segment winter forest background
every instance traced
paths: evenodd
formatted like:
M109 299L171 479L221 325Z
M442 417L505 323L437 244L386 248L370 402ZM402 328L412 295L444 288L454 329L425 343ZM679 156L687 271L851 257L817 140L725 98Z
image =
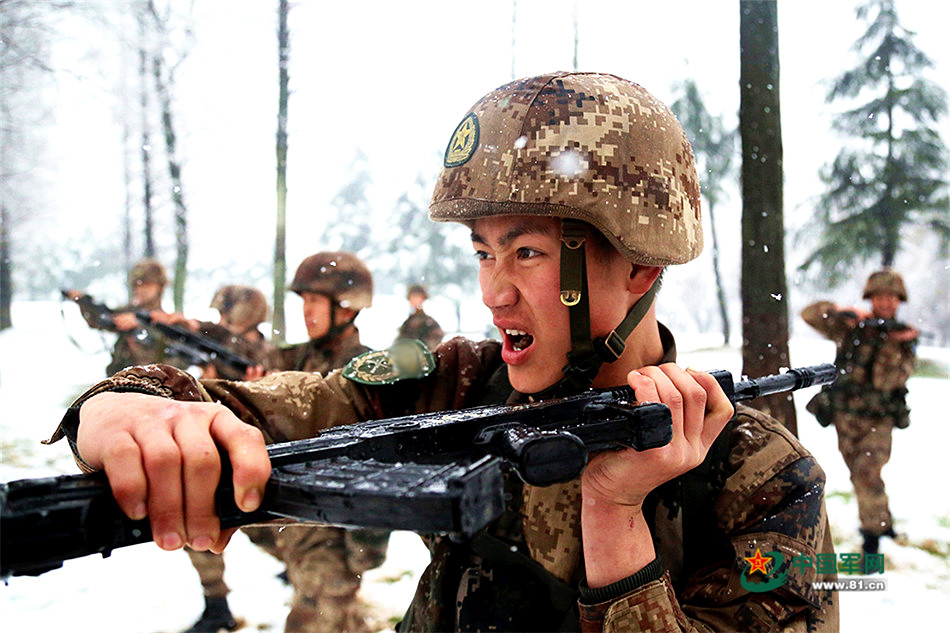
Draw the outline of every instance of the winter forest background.
M405 284L421 280L429 284L447 330L484 331L488 316L476 309L471 323L460 323L460 299L475 290L465 228L429 223L422 218L446 141L460 117L479 96L511 78L573 67L614 73L643 84L683 115L691 88L708 117L690 128L703 170L708 247L699 261L669 273L662 318L680 331L721 332L728 318L732 344L741 344L739 139L739 3L498 2L477 3L291 3L287 16L289 36L286 183L286 269L289 276L304 257L318 250L347 248L364 257L374 271L379 295L402 295ZM162 1L112 2L31 2L3 0L2 191L5 295L19 300L52 299L63 285L82 288L113 304L125 299L125 270L149 248L176 274L175 307L203 311L218 284L250 282L273 298L277 200L275 158L279 87L277 2ZM837 183L822 180L841 153L853 152L864 170L877 169L870 157L887 151L870 127L840 129L849 109L881 99L888 77L862 92L825 100L839 75L866 62L876 43L852 50L874 20L880 2L873 2L868 17L855 19L855 4L840 2L778 7L787 295L791 329L805 327L794 317L805 302L831 292L842 302L858 301L862 279L882 262L869 236L852 230L809 269L800 268L821 248L824 227L840 219L826 198ZM901 240L894 264L913 288L902 317L944 342L950 329L947 258L946 115L927 116L909 87L927 81L928 96L946 111L943 73L950 55L939 17L950 9L907 0L893 3L903 37L934 62L906 69L894 63L899 104L893 135L921 139L921 127L937 137L940 162L925 175L918 155L914 175L943 179L898 228ZM717 231L724 316L717 298L709 227ZM298 314L289 295L286 327L291 334ZM152 238L145 239L146 182Z
M950 53L946 32L950 7L921 0L891 0L777 3L777 27L766 47L778 45L774 80L757 85L775 101L753 115L781 128L780 157L740 140L741 46L750 15L776 5L770 1L511 0L326 3L313 0L0 0L0 331L0 354L20 353L39 326L62 329L57 307L60 287L81 288L112 306L126 302L126 270L146 252L157 256L175 279L165 303L197 318L214 318L207 304L223 283L255 284L275 306L274 336L293 342L306 338L297 297L279 288L305 256L321 250L353 249L375 272L375 306L359 317L364 343L386 347L406 313L405 286L421 280L434 295L426 307L450 333L491 337L490 313L479 303L468 233L464 227L430 223L424 213L449 135L475 99L512 78L572 69L614 73L642 84L674 109L692 137L703 183L706 250L696 262L668 270L659 314L683 342L734 358L748 338L748 283L762 286L766 303L786 316L790 337L817 338L797 316L803 306L819 297L857 305L866 275L888 261L905 276L911 298L899 315L924 332L923 344L939 349L919 368L918 377L946 384L950 341L947 75ZM744 204L740 176L751 162L780 165L777 215ZM94 360L109 346L68 311L64 328ZM778 219L779 243L749 244L745 231ZM935 512L942 530L940 590L946 593L947 515L943 504ZM766 278L753 258L778 254L783 279ZM4 467L10 459L9 399L0 406ZM286 17L285 62L279 62L279 9ZM790 356L790 365L833 360L804 353ZM11 362L4 362L3 395L11 394ZM56 420L39 420L44 433Z

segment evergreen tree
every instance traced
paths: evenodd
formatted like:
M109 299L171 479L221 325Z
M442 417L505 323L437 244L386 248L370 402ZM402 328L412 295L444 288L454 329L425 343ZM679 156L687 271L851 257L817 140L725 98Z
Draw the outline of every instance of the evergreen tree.
M950 237L946 171L948 154L937 130L937 123L947 112L946 92L922 74L934 63L911 42L914 34L899 23L892 0L870 0L856 9L857 18L869 26L853 47L860 57L858 64L833 80L826 102L845 100L853 107L837 116L832 129L854 141L820 172L827 189L819 200L816 216L822 231L818 246L801 267L806 270L817 264L823 279L836 284L858 262L878 257L882 266L891 266L901 248L902 228L913 223L928 227L939 235L945 248Z
M734 130L726 130L721 116L714 116L706 109L695 81L691 79L680 83L673 89L680 95L670 107L685 129L693 149L702 187L702 193L706 199L712 242L713 268L724 343L729 343L730 325L725 294L720 271L719 246L714 212L717 204L725 197L724 184L735 175L733 160L736 153L736 135Z
M374 212L366 193L372 182L367 156L358 150L347 171L352 176L338 191L331 202L337 213L327 222L321 242L326 250L345 251L352 252L366 261L373 255L376 249L372 248L374 229Z
M445 297L453 302L456 309L457 329L461 330L461 312L462 298L477 293L475 262L467 232L454 223L433 222L428 219L427 207L433 186L432 181L419 175L412 187L401 195L397 201L392 216L395 225L392 233L399 236L388 244L388 260L380 267L386 270L399 270L403 278L396 280L407 285L415 283L425 284L432 295Z

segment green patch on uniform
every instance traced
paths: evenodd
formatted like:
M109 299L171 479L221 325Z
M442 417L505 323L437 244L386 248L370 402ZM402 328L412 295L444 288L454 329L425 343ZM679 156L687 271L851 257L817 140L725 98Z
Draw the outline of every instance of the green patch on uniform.
M444 167L457 167L467 162L472 156L478 146L480 133L478 118L475 113L470 113L461 121L453 133L445 152L444 161Z
M435 360L428 348L420 341L412 339L404 339L397 342L387 350L368 352L353 359L343 369L343 376L360 384L373 385L392 384L401 380L422 378L430 374L435 368Z

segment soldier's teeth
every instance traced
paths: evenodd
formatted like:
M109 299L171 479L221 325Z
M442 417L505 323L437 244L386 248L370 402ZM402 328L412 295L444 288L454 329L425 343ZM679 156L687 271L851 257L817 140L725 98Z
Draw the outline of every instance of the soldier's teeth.
M506 329L505 332L510 336L523 336L527 335L527 332L521 331L520 330Z

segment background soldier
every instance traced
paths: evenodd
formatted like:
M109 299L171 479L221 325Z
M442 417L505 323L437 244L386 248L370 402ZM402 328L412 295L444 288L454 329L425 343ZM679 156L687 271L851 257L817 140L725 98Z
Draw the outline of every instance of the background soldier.
M285 625L285 632L330 633L368 631L363 610L357 598L363 571L380 566L385 558L389 535L385 530L346 530L339 528L289 525L276 532L277 555L287 566L288 578L294 589L293 601ZM360 342L359 332L354 322L360 311L372 305L373 285L371 272L359 258L349 252L320 252L305 259L298 267L290 288L303 298L303 314L310 341L280 349L277 369L328 373L343 366L353 358L371 350Z
M426 288L420 284L411 284L407 291L407 298L413 311L400 327L397 339L414 339L421 340L430 350L434 350L441 343L444 333L441 327L435 319L424 312L423 303L429 296Z
M806 307L801 314L805 322L836 343L839 376L833 385L825 388L810 401L807 407L823 425L833 423L837 432L839 449L849 470L857 498L864 553L878 553L880 536L896 536L881 473L890 456L893 427L906 428L909 423L909 412L906 402L906 383L913 371L918 330L895 319L899 303L908 300L902 276L887 268L871 274L865 285L862 298L870 301L871 312L855 307L842 307L828 301L820 301Z
M111 361L105 370L108 376L124 368L130 366L161 362L184 368L187 363L166 353L164 339L153 331L144 339L139 336L142 328L135 315L135 311L146 311L159 318L165 315L162 306L162 296L168 280L164 267L156 259L144 258L135 264L129 274L129 282L132 292L131 304L113 310L112 316L106 316L94 306L91 297L78 290L68 290L69 297L77 303L84 318L91 327L117 333L117 338L113 348Z
M556 73L510 82L486 95L470 109L451 137L429 209L432 219L467 223L478 260L481 295L503 339L476 342L457 337L441 345L425 376L354 371L382 360L371 353L330 376L286 372L248 383L209 381L199 384L177 370L160 366L133 368L92 388L66 416L53 438L81 435L76 454L82 465L118 474L112 490L129 517L145 516L140 504L154 502L163 512L149 516L158 546L170 550L192 541L220 550L229 536L213 522L213 480L198 476L169 478L145 471L127 456L155 453L178 428L226 450L234 467L235 501L245 511L258 507L270 470L264 441L318 434L323 428L391 415L548 398L598 387L630 385L640 401L664 403L671 411L673 436L669 445L651 451L617 450L594 454L580 478L547 487L530 486L513 475L506 480L506 512L469 542L436 537L429 540L432 557L400 631L552 631L837 630L837 593L815 589L815 567L787 574L779 591L750 591L743 575L756 548L815 559L818 552L834 554L823 499L824 474L813 458L780 423L747 407L733 407L712 375L676 366L673 334L656 320L654 299L662 266L692 261L702 248L699 183L688 140L669 110L639 85L608 74ZM124 379L151 386L151 395L114 393ZM178 468L208 449L179 444ZM134 436L125 456L111 449L117 437ZM176 501L186 494L199 501L186 505ZM154 416L168 425L155 434Z
M216 292L209 307L219 310L220 317L218 323L190 320L182 322L190 329L215 340L234 352L259 363L266 369L275 349L257 328L268 316L268 305L263 293L250 286L226 285ZM187 552L201 582L205 606L202 616L184 633L200 633L236 630L242 624L232 615L227 598L229 589L224 580L225 564L222 556L208 551L197 551L187 548ZM202 368L202 378L220 378L232 380L250 379L261 372L249 367L247 375L238 375L235 369L219 361L214 362ZM273 530L269 528L246 528L245 532L251 540L269 552L276 555Z

